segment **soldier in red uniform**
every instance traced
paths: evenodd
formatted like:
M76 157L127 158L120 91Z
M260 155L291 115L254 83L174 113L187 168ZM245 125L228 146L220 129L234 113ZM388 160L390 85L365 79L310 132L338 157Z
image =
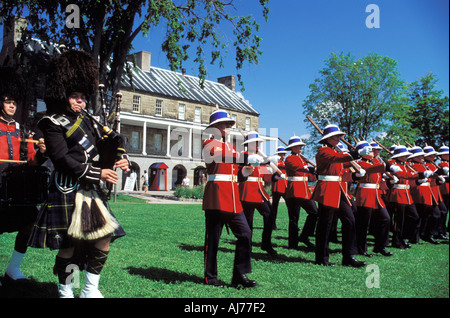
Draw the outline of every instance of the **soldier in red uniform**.
M392 256L393 254L385 249L389 240L390 217L383 199L383 190L381 189L382 175L385 171L386 167L384 163L374 161L374 154L372 146L364 140L356 145L357 150L368 147L373 151L363 157L358 163L366 172L365 176L359 179L356 194L356 200L357 212L355 216L356 226L356 234L358 253L367 256L371 256L367 251L367 234L369 223L371 223L375 240L374 253L380 253L384 256Z
M285 148L291 150L291 154L286 158L285 165L288 184L286 190L286 203L288 207L289 220L288 241L288 248L296 249L299 241L303 243L309 248L313 248L315 246L310 242L309 237L314 235L318 214L316 203L311 198L311 193L308 186L308 181L315 181L314 167L309 167L306 161L301 157L302 147L306 145L299 137L294 136L290 138L288 146ZM306 219L305 224L300 237L298 235L298 223L301 208L305 209L308 215Z
M22 125L15 121L13 117L22 100L21 81L20 77L11 68L2 68L0 71L0 172L9 167L16 166L20 163L25 163L31 165L40 165L47 159L44 155L46 149L43 138L38 143L39 150L37 153L32 142L24 142L29 136ZM32 230L33 224L36 219L38 212L36 206L26 205L15 206L3 201L3 197L0 203L0 234L7 232L18 232L15 241L14 250L9 264L5 273L5 281L11 282L28 279L20 271L20 266L27 250L27 242ZM0 179L0 185L5 188L7 185L2 183ZM42 186L36 183L36 187Z
M257 283L245 275L251 272L251 231L244 214L240 199L237 179L239 167L238 162L239 154L234 146L226 140L235 121L224 110L219 110L212 113L210 117L210 123L207 129L215 136L203 143L203 157L205 161L208 177L208 181L205 188L202 208L205 212L205 224L206 222L204 257L204 269L205 281L206 285L222 286L217 277L217 255L219 242L224 224L228 226L237 238L232 280L232 286L256 287ZM251 173L252 167L245 167L246 174Z
M444 176L448 175L435 163L437 157L437 153L432 146L427 146L423 148L425 155L424 157L426 165L430 171L435 172L435 177L431 179L430 184L434 195L438 201L440 215L439 219L444 221L447 217L447 210L441 190L442 186L446 183ZM436 237L447 239L445 230L442 226L438 226L437 231ZM438 221L438 225L443 223L442 221Z
M263 181L263 174L261 173L260 166L264 160L259 154L259 143L265 140L260 138L257 132L253 131L247 134L243 144L248 149L242 153L244 160L240 167L248 167L247 171L253 170L250 174L239 173L239 192L244 213L246 217L250 229L253 230L253 219L255 208L263 217L263 227L261 249L267 252L271 255L277 255L276 251L272 248L271 238L273 226L273 217L272 206L270 203L270 196L265 192Z
M411 184L411 194L418 213L420 218L420 221L418 225L418 229L416 230L415 243L419 243L419 237L428 242L434 244L438 244L438 242L434 240L433 235L437 235L437 227L440 216L439 204L431 188L430 184L431 178L422 178ZM425 171L429 170L424 163L424 153L421 147L416 146L408 150L413 154L408 158L411 162L411 166L415 171L424 173Z
M276 221L277 216L278 212L278 207L281 197L285 198L285 194L287 183L285 169L285 156L287 152L284 147L280 146L274 154L280 157L277 164L279 170L284 174L280 175L277 173L272 174L272 199L273 223L273 230L277 230Z
M393 185L388 194L388 200L392 205L392 209L394 217L394 226L392 240L392 246L399 249L411 248L411 246L406 240L408 237L410 241L415 241L414 233L417 228L417 225L419 221L419 216L410 192L411 182L415 182L415 180L431 177L432 173L428 171L428 172L417 173L413 172L407 167L408 163L406 162L411 153L407 151L406 147L402 145L397 145L391 158L393 163L390 167L390 171L399 179L399 182Z
M334 266L329 261L329 237L334 215L337 214L341 221L342 225L342 250L343 258L342 262L343 266L361 267L367 264L357 260L353 255L357 253L356 246L355 220L351 204L347 192L347 183L342 181L342 177L347 164L359 157L355 152L341 152L334 148L338 145L341 136L346 135L335 125L329 125L325 127L323 137L319 142L323 144L316 155L318 182L313 192L312 199L318 202L319 217L316 232L316 264L327 266ZM361 171L361 177L365 171Z
M447 219L449 208L449 146L442 145L438 151L437 155L441 158L439 165L443 172L443 176L446 182L440 185L440 189L443 200L445 207L445 212L444 217L441 218L439 226L440 232L444 234L440 234L442 239L448 239L447 233L448 225L446 228Z

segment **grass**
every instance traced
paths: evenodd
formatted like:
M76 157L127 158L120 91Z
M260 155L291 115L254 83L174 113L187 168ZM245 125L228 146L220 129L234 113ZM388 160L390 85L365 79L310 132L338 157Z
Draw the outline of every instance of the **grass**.
M273 232L273 244L280 256L273 259L260 249L262 226L262 217L255 212L252 261L253 273L248 276L258 281L258 288L239 290L228 286L231 280L235 237L223 230L218 257L219 279L225 284L226 288L217 288L203 285L203 263L204 213L199 204L173 205L147 204L139 199L119 196L118 201L110 205L128 235L112 243L107 264L103 271L100 288L104 296L110 298L449 298L449 242L435 246L425 242L408 250L388 249L395 253L390 259L380 256L358 258L379 267L379 288L367 288L366 281L371 281L372 270L341 267L341 245L330 243L331 255L330 260L337 265L331 268L314 265L314 253L305 249L287 250L287 210L284 203L280 203L277 224L281 230ZM56 251L29 248L22 266L23 273L32 279L31 288L18 290L0 288L0 297L57 297L56 285L57 279L52 273ZM6 268L12 251L15 233L6 233L0 236L0 274ZM304 224L305 214L302 210L300 224ZM81 288L75 288L75 294L79 295ZM369 242L371 252L373 242L370 237ZM79 284L83 287L83 278Z

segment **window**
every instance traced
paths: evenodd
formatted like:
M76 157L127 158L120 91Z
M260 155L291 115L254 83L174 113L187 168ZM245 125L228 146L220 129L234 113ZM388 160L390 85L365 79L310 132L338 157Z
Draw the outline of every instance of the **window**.
M131 142L131 147L133 151L139 150L140 140L140 133L137 131L132 131Z
M245 120L245 130L250 131L251 129L251 122L250 117L246 117Z
M163 101L161 100L156 100L156 104L155 113L156 116L162 116Z
M179 104L178 117L179 120L185 120L185 104Z
M202 114L201 109L202 111L201 107L195 107L195 113L194 122L201 123L201 112Z
M235 114L231 114L231 118L235 121L235 125L234 123L233 128L235 128L237 124L237 115Z
M132 108L132 112L140 112L140 96L137 95L133 95L133 101Z
M162 135L160 134L154 134L154 145L155 151L160 152L162 151Z

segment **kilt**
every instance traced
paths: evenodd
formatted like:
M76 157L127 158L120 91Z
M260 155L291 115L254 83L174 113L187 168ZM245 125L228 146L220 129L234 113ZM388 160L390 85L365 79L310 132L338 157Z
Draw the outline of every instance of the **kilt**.
M77 191L75 190L66 194L59 191L53 182L50 187L47 202L44 203L41 208L28 243L29 246L36 248L49 248L52 250L70 248L74 247L74 240L67 233L68 229L70 226L75 206L75 198ZM112 235L111 240L112 241L125 235L125 232L121 226L119 226ZM106 200L104 201L105 205L113 218L115 218Z

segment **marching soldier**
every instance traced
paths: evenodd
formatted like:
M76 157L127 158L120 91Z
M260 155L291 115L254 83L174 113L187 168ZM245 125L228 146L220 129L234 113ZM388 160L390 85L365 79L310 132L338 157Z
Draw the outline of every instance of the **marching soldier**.
M249 279L246 274L251 273L251 230L245 217L240 199L237 178L239 168L238 164L239 154L234 146L226 141L231 129L235 122L226 111L218 110L210 115L208 130L212 131L213 137L203 143L203 157L205 161L208 177L205 188L202 208L205 212L205 227L204 270L205 284L215 286L222 286L217 277L217 255L219 242L224 224L230 228L237 239L236 244L232 281L232 286L257 287L256 281ZM243 168L243 174L248 175L254 170L248 166Z
M434 244L438 244L438 242L434 240L433 235L437 235L437 227L440 216L440 212L437 198L433 192L430 185L431 178L425 178L417 180L415 183L411 183L411 194L418 213L420 218L414 241L415 243L419 243L419 237L428 242ZM408 150L412 153L408 158L412 164L411 166L415 171L423 173L428 170L424 163L424 153L421 147L415 146Z
M359 254L367 256L371 256L367 251L367 236L369 223L371 223L375 240L375 245L373 251L376 253L380 253L384 256L392 256L393 254L385 249L389 240L390 217L385 204L382 198L383 190L381 189L382 175L385 171L385 164L380 162L376 163L373 161L374 157L373 150L368 155L364 155L358 163L366 172L365 176L361 177L358 181L356 193L356 200L357 212L355 216L356 224L356 230L357 246ZM367 147L373 149L371 145L364 140L356 145L357 150Z
M355 221L353 211L347 191L347 183L342 181L345 166L350 162L358 158L358 153L339 152L334 148L338 145L341 136L346 135L335 125L329 125L325 127L322 139L318 142L323 144L316 155L318 181L313 193L312 199L318 202L318 208L319 214L316 232L316 264L327 266L334 266L329 261L329 237L334 215L337 214L341 221L342 225L342 250L343 258L342 262L343 266L361 267L367 264L357 260L353 255L357 253L356 244L356 238ZM362 176L364 172L362 170L359 176Z
M249 175L245 175L241 172L239 175L239 192L243 210L250 228L253 232L253 219L255 208L263 217L263 228L261 249L267 252L271 255L277 255L276 251L272 247L271 239L273 227L273 217L272 206L270 203L270 196L266 193L262 179L263 175L260 170L260 164L262 164L264 160L258 153L259 149L259 143L264 141L264 139L260 138L257 132L253 131L247 134L243 143L248 149L242 153L245 162L239 167L249 167L253 170Z
M425 159L425 163L429 170L433 171L436 174L434 178L432 178L430 184L434 195L438 201L440 215L439 219L441 220L446 219L447 215L447 210L444 201L444 199L441 193L441 189L446 182L444 176L447 175L443 170L443 169L438 167L435 162L437 158L437 153L432 146L427 146L423 148L425 154L424 159ZM446 233L445 228L442 228L442 226L439 226L442 222L438 222L438 230L436 237L446 238Z
M439 224L439 228L441 233L441 239L448 239L448 236L446 234L446 227L447 219L449 208L449 146L442 145L438 151L437 155L441 158L439 165L443 172L443 176L446 182L440 185L440 189L443 200L445 207L445 212L442 217Z
M40 165L46 160L44 139L40 139L38 145L39 150L37 153L32 142L26 142L28 135L22 125L15 121L13 117L17 109L22 104L22 82L20 76L10 68L0 68L0 172L6 171L7 168L18 167L20 162L26 165ZM9 203L9 198L3 196L7 194L6 187L12 186L6 182L14 182L17 180L0 180L2 196L0 204L0 234L7 232L18 232L16 236L14 248L10 262L5 273L5 282L14 282L27 279L19 269L27 250L27 242L32 230L33 225L38 213L36 205L24 205L22 201L17 206L13 203ZM36 191L42 190L46 192L46 189L38 189L41 185L35 183Z
M276 220L278 212L278 208L279 202L281 198L285 199L285 194L287 183L286 179L285 166L285 156L287 152L284 147L280 146L274 154L279 156L280 158L278 161L277 165L280 170L283 174L281 176L277 173L272 174L272 198L273 220L273 229L277 231Z
M89 54L81 51L71 50L54 57L50 64L46 82L45 100L48 114L42 118L38 124L47 141L47 153L55 168L50 181L48 200L42 207L30 238L29 245L35 248L47 248L59 250L55 258L54 272L58 277L58 290L60 298L73 298L71 274L75 264L81 268L86 268L85 285L81 293L80 298L103 298L98 288L101 272L108 257L111 242L126 234L110 210L105 194L100 186L102 182L116 183L118 179L116 168L129 172L129 162L125 154L118 156L120 148L110 146L110 142L123 141L112 133L106 139L102 139L98 127L84 112L88 98L94 95L98 88L98 66ZM112 157L116 160L114 166L103 168L97 158L104 160Z
M419 220L419 216L410 192L411 182L414 182L419 179L428 178L433 174L431 171L427 171L419 173L412 172L408 165L407 160L411 153L402 145L398 145L391 156L392 164L389 169L399 180L390 190L388 196L388 200L392 205L392 209L394 217L394 227L392 239L392 247L403 249L411 248L411 245L406 241L407 237L411 241L415 240L414 233L416 231Z
M314 235L315 228L317 223L318 212L316 204L311 198L311 193L308 186L308 181L314 181L314 167L308 167L307 162L301 157L302 147L306 145L298 136L292 136L289 141L287 149L291 150L291 154L286 159L285 164L288 184L286 190L286 203L288 208L289 220L289 229L288 248L296 249L299 241L303 243L309 248L313 248L314 244L310 242L309 237ZM300 209L304 208L308 215L306 219L305 224L300 237L298 235L298 225Z

